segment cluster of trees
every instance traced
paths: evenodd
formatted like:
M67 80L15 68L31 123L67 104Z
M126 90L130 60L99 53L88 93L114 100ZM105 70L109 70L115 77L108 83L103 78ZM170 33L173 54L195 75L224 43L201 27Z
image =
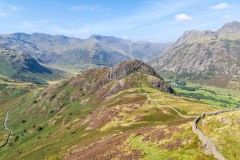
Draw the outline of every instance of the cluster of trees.
M206 96L200 93L181 93L179 94L187 97L189 97L194 98L200 100L200 99L204 99L213 100L211 101L219 102L227 104L231 104L231 102L227 100L222 99L218 99L210 96Z
M23 82L31 82L32 83L42 85L47 83L42 80L38 79L34 77L22 75L23 74L15 73L17 74L13 74L11 77L11 78L19 80Z
M178 87L182 89L182 90L191 91L196 91L198 89L194 87L180 86Z

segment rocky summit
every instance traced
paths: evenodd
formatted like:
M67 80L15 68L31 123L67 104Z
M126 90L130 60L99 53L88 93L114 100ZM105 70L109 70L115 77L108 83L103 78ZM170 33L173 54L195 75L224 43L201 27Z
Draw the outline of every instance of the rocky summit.
M164 81L162 77L158 74L155 71L150 65L148 65L141 61L137 60L133 60L129 61L126 61L121 63L110 69L109 73L107 75L108 78L113 79L118 79L126 77L135 72L141 72L152 76L156 78L154 80L153 78L150 82L153 86L161 89L161 90L173 93L173 91L171 87L166 83Z

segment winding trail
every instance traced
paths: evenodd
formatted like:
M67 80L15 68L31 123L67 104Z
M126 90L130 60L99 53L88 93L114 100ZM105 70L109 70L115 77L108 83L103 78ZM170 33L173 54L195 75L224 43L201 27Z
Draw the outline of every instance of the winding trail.
M189 118L195 118L198 116L187 116L182 114L176 109L172 107L168 106L163 106L159 104L156 100L150 97L148 93L142 93L141 91L139 82L136 76L135 75L136 79L137 83L138 83L139 93L141 94L145 94L149 100L151 100L155 102L158 108L163 109L164 108L168 108L173 110L181 117L186 119Z
M23 99L19 101L12 105L8 111L6 112L5 116L4 125L3 123L4 128L8 133L8 135L4 144L0 145L0 149L7 145L9 143L10 139L10 137L12 134L13 133L12 130L10 130L7 126L7 122L9 117L9 113L12 109L12 108L25 101L25 97L23 98L21 98Z
M211 116L223 113L236 111L240 111L240 109L235 109L223 110L214 112L202 113L202 115L196 116L190 116L182 115L179 111L172 107L168 106L163 106L158 103L156 99L151 98L148 93L142 93L141 91L141 87L138 80L136 76L135 76L138 84L139 92L140 94L144 94L148 97L147 98L155 102L158 108L169 108L173 110L180 116L183 118L194 118L193 124L192 125L192 129L193 133L197 135L199 139L205 147L206 149L204 150L207 155L211 154L218 160L227 160L219 151L217 147L212 140L205 135L204 134L198 127L198 122L205 117L205 115Z
M144 93L146 96L147 94L148 99L149 99L155 102L157 106L157 107L162 109L163 108L168 108L173 110L181 117L186 119L189 118L195 118L198 116L187 116L180 113L179 111L172 107L168 106L163 106L159 104L156 100L151 98L148 93Z
M12 136L12 131L11 130L7 128L7 122L9 114L9 112L11 109L10 107L10 110L6 112L6 114L4 122L4 128L8 133L7 139L6 139L5 143L0 146L0 148L4 147L5 146L9 143L10 139L11 134Z

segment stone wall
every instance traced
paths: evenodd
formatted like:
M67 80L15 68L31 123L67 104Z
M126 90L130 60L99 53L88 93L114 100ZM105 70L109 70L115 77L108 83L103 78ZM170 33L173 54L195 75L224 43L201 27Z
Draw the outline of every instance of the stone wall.
M214 157L219 160L226 160L226 159L218 150L216 146L212 140L206 136L204 134L201 130L199 130L198 126L198 122L206 116L206 115L211 116L223 113L236 111L240 109L233 109L231 110L226 110L214 112L204 113L196 118L194 121L193 125L192 126L193 133L194 133L198 136L204 147L204 150L206 154L213 154Z

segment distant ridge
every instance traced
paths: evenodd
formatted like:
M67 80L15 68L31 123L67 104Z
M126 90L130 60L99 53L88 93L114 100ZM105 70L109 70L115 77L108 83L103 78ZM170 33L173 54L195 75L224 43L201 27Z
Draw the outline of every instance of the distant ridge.
M33 57L39 62L49 65L61 68L71 68L79 70L84 70L92 67L101 66L106 66L110 67L115 65L123 61L133 59L137 59L145 61L152 57L159 56L170 44L166 44L147 42L133 42L129 40L110 36L93 35L86 39L82 39L58 35L53 36L48 34L40 33L34 33L30 34L22 33L15 33L13 34L0 34L0 48L10 49L18 51L22 51L28 53Z
M158 72L168 71L173 72L184 77L188 77L191 79L201 79L206 80L218 77L240 78L240 23L235 21L226 24L221 28L215 32L209 30L205 31L196 31L194 30L185 32L178 40L178 41L165 51L164 55L151 63Z
M23 52L10 50L6 50L0 49L0 75L2 75L18 80L25 82L31 82L37 84L44 84L46 83L40 75L49 75L53 74L52 70L49 69L45 67L40 64L31 56L27 53Z

